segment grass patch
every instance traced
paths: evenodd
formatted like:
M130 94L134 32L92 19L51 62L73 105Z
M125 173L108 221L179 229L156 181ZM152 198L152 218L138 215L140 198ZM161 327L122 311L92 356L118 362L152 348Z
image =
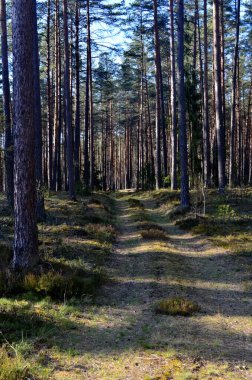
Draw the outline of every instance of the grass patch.
M146 229L142 231L141 230L141 234L142 238L150 240L167 240L168 238L167 234L165 231L158 228L153 227L153 228Z
M0 380L47 379L50 371L50 359L53 355L54 349L64 350L64 355L70 355L63 346L62 336L69 334L78 327L78 320L83 317L85 307L95 304L97 295L102 284L109 280L105 269L106 261L116 238L114 211L114 200L107 196L99 193L79 198L78 202L69 201L66 193L52 193L45 200L46 216L46 222L38 224L39 236L40 261L35 270L28 273L12 273L10 265L13 254L11 244L13 237L13 217L6 204L6 199L0 195L0 206L4 211L0 216L1 234L0 253L0 298L0 316ZM49 357L41 363L40 357Z
M158 302L155 308L156 313L175 316L177 315L182 316L191 316L196 313L200 311L200 308L198 304L192 301L181 298L171 298L169 299L164 299Z
M144 208L144 206L140 200L133 198L129 198L131 199L128 199L129 206L130 208L139 209L143 210Z

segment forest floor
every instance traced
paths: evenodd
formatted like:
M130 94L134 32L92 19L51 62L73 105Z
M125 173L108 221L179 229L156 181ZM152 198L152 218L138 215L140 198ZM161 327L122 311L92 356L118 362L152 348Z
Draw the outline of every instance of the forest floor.
M12 308L15 301L15 313L21 307L39 310L40 315L48 314L58 326L44 339L33 339L33 347L24 338L25 344L8 342L16 350L20 350L25 360L41 367L41 375L33 378L68 380L141 380L252 379L252 339L251 256L252 246L251 225L252 205L250 193L240 196L233 194L224 199L211 194L209 208L205 217L196 214L203 202L194 196L194 213L183 215L175 211L179 194L166 191L132 193L120 192L110 197L114 211L109 220L104 220L104 225L113 224L117 231L117 239L109 242L99 224L100 234L92 237L92 242L88 236L67 236L67 227L60 230L64 237L60 244L70 246L71 241L84 247L85 262L91 262L87 252L91 245L96 245L97 251L89 251L93 255L106 248L106 254L98 264L108 276L102 283L96 296L86 296L79 302L72 300L57 303L50 298L36 299L23 296L13 299L4 298L0 300L0 306ZM175 298L193 301L200 309L190 316L168 315L156 312L156 308L161 300ZM98 195L99 200L85 200L92 207L105 203L108 209L110 200ZM51 199L50 209L59 207L59 200ZM42 228L48 240L48 229L52 231L52 226ZM60 207L65 207L65 199L61 200ZM29 358L29 349L34 358ZM93 214L93 223L97 221Z

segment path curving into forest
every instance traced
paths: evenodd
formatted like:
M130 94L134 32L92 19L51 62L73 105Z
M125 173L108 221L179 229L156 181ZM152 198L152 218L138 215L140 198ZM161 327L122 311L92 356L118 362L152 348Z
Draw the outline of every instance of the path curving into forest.
M204 237L192 235L181 230L169 221L153 200L146 198L143 202L148 220L163 228L168 234L168 240L153 240L143 239L136 216L137 212L131 210L126 196L116 198L119 234L114 250L109 260L107 269L112 280L103 289L96 306L89 306L80 320L80 325L74 333L74 348L79 352L67 367L61 367L54 372L57 379L127 380L207 379L252 379L251 365L252 355L251 295L243 289L240 279L242 269L229 252L219 247L215 247ZM155 304L159 300L173 296L187 298L200 304L201 311L192 317L170 316L155 313Z

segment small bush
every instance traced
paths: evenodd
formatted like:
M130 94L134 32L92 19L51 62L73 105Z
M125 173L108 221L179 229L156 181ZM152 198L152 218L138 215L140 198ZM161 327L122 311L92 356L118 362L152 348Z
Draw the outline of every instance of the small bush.
M199 305L195 302L181 298L171 298L169 299L165 299L160 301L156 306L155 311L158 313L175 316L175 315L186 316L190 316L194 314L195 313L200 311L200 309Z
M152 229L143 230L141 233L141 235L144 239L153 240L164 240L168 238L166 232L156 228L152 228Z
M227 217L227 219L231 218L231 219L237 216L237 214L233 208L230 205L226 204L224 205L219 205L217 209L217 216L226 219Z

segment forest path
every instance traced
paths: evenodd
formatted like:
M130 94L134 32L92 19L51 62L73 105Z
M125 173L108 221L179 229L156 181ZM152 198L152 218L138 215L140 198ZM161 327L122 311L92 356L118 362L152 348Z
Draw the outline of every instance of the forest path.
M221 248L212 246L204 237L194 236L181 230L167 221L167 217L156 206L156 202L147 198L143 202L148 220L155 223L165 229L169 236L168 240L146 240L141 237L139 224L136 220L137 212L130 208L126 198L122 196L116 199L118 218L119 236L108 264L108 272L113 281L106 285L95 306L88 307L80 320L80 324L68 339L76 353L70 362L60 367L55 373L56 379L121 380L211 379L252 379L251 362L252 358L251 323L251 297L243 288L240 280L242 268L229 252ZM201 312L189 318L156 314L154 310L156 301L174 296L186 298L197 302L201 308Z

